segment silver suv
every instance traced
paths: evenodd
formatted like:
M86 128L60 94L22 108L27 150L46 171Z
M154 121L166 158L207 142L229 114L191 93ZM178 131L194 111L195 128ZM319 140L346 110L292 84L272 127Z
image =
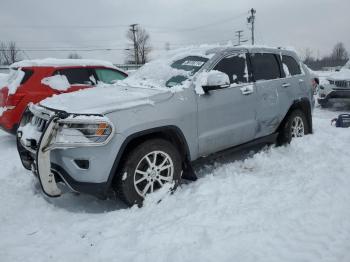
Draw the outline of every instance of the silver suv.
M191 167L191 161L231 148L254 143L289 143L293 137L299 137L312 132L312 91L310 75L294 52L282 49L250 47L242 48L220 47L221 48L199 47L170 52L166 57L147 64L130 77L111 86L103 85L97 88L70 94L65 94L46 99L38 105L31 105L24 115L18 133L18 150L24 167L31 170L38 178L45 194L51 197L59 196L62 192L58 184L65 184L74 191L92 194L103 198L111 188L128 205L141 204L146 195L160 188L166 183L172 183L172 187L176 187L182 178L196 179Z

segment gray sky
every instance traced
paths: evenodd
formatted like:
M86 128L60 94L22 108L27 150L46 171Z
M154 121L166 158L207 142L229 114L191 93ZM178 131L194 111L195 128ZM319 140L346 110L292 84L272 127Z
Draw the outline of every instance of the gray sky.
M257 10L256 17L256 44L279 46L292 46L301 52L306 48L311 48L316 56L330 53L336 42L342 41L350 52L350 18L349 14L350 6L350 0L262 0L249 1L245 0L191 0L162 1L158 0L131 0L127 1L115 0L61 0L57 1L47 0L0 0L0 41L16 41L19 47L27 50L26 54L31 58L55 57L64 58L71 52L67 51L54 52L50 51L33 52L27 49L100 49L112 48L118 50L86 52L78 50L79 54L85 58L105 59L117 63L124 62L124 50L127 46L125 35L129 24L137 23L144 27L150 34L154 55L164 52L165 43L169 41L171 49L185 45L205 43L225 43L229 40L236 41L235 30L244 30L244 37L250 36L250 32L246 23L249 9L253 7Z

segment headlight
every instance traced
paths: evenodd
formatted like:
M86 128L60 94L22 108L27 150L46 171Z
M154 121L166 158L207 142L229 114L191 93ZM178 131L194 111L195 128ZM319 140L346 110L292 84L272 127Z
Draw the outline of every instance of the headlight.
M114 131L113 124L107 119L103 117L79 117L73 118L73 117L57 121L58 124L55 137L52 141L52 147L63 147L86 146L96 146L103 145L107 144L112 137Z

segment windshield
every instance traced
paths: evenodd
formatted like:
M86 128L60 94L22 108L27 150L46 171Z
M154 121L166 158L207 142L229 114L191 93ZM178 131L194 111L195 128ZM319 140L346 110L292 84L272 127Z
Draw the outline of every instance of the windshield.
M137 71L122 82L124 84L132 86L137 86L159 88L169 88L175 86L181 85L187 80L191 78L196 72L198 72L209 59L209 58L202 56L192 55L187 56L182 56L182 58L172 59L159 59L151 62L147 64L142 67Z

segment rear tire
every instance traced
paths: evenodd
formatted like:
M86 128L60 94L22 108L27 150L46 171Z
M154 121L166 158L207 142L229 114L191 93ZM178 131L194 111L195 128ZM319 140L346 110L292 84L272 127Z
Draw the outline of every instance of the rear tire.
M166 140L160 139L151 139L140 144L127 155L117 176L117 180L115 185L115 189L119 198L129 206L133 206L135 204L141 206L146 195L155 191L162 187L166 183L170 183L174 182L174 190L178 185L181 179L182 167L181 157L175 146Z
M309 127L308 122L305 115L301 110L297 109L292 111L288 116L287 114L286 120L283 124L280 131L279 135L277 139L277 145L289 144L293 138L302 137L307 134L309 133Z

